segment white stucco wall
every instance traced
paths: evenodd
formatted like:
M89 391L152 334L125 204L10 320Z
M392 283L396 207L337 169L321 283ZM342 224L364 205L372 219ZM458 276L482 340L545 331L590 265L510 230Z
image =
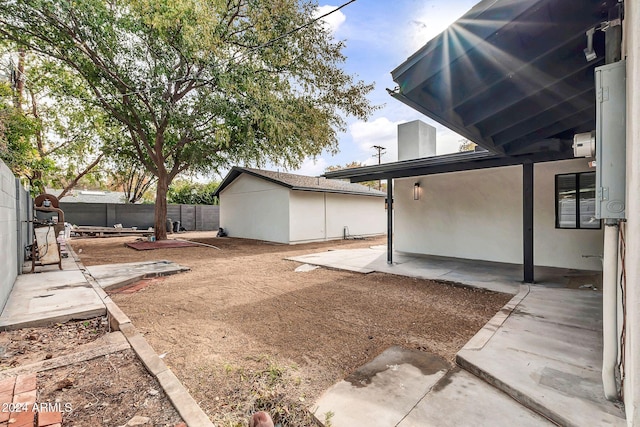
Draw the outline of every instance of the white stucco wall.
M522 175L519 167L499 168L434 175L396 180L394 193L395 207L395 225L394 242L396 250L413 253L513 263L522 263ZM421 195L419 200L413 200L414 182L420 182Z
M624 400L628 426L640 426L640 165L640 123L637 119L640 115L640 4L636 1L625 2L625 21L624 30L627 58L627 161L626 165L627 175L626 189L627 193L626 257L626 330Z
M522 166L507 167L434 175L396 180L394 195L396 205L394 242L396 250L414 253L521 264L523 259L522 224ZM555 228L555 175L561 173L589 171L585 159L576 159L561 162L536 164L534 168L534 261L535 265L596 270L601 270L601 261L596 258L585 258L581 255L602 255L602 230L568 230ZM421 192L420 200L413 200L413 187L415 182L420 182Z
M291 191L290 198L289 212L290 224L290 243L299 243L311 241L325 240L327 236L326 231L325 208L325 193L298 191Z
M246 174L242 174L220 193L220 226L232 237L248 238L283 243L289 243L289 189Z
M363 236L380 235L386 233L386 213L384 205L384 197L356 196L330 193L326 195L327 199L327 228L328 238L343 238L343 228L347 225L350 236Z
M366 236L382 234L386 233L386 223L384 205L384 198L330 193L324 193L301 191L292 191L290 197L290 243L299 243L343 238L343 227L348 226L350 235Z
M534 261L536 265L594 270L602 270L602 264L600 258L586 258L582 255L594 255L601 256L603 249L603 229L555 229L555 174L594 171L596 170L588 167L588 161L594 159L586 159L582 158L557 162L537 163L534 167Z

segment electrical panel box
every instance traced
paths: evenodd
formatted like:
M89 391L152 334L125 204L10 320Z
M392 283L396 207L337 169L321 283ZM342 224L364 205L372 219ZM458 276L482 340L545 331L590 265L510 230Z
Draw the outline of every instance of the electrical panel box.
M625 219L626 145L626 60L616 62L595 68L596 109L596 204L595 214L597 219Z

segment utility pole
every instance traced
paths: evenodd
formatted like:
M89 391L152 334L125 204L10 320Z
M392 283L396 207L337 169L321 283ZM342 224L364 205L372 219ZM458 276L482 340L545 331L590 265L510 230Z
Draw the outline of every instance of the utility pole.
M377 157L378 159L378 164L381 164L381 156L387 153L385 152L387 151L382 152L387 148L381 146L375 145L371 147L377 151L378 152L371 157Z
M386 149L387 148L377 145L372 146L372 148L376 150L378 152L371 157L377 157L378 159L378 164L381 164L381 159L382 155L386 154L386 151L382 151ZM378 190L381 190L381 180L378 180Z

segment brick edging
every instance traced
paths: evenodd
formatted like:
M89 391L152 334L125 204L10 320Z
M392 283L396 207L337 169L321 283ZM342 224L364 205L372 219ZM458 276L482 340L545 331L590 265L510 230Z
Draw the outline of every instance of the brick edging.
M91 275L71 246L67 241L67 249L90 285L106 306L109 322L112 329L121 331L138 357L152 376L156 378L171 402L186 424L192 427L213 427L215 426L179 380L156 353L143 336L137 330L128 317L117 305Z

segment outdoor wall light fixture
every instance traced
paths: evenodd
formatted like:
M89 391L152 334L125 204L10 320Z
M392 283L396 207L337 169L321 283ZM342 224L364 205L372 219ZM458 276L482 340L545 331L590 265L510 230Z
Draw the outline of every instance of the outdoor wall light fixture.
M417 182L414 184L413 191L413 196L414 200L419 200L420 198L420 184L421 183Z

